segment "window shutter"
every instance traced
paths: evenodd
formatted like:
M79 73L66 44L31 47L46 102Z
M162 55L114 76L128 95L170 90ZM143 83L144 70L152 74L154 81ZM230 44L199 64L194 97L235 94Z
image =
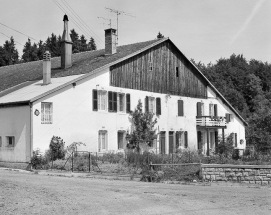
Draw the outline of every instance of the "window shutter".
M186 130L184 133L184 137L185 141L184 146L186 148L188 148L188 133Z
M237 147L237 133L235 133L235 147Z
M98 94L96 89L93 89L93 96L92 94L93 98L93 111L97 111L98 109Z
M183 105L183 100L178 100L178 116L184 116Z
M229 123L230 121L230 114L228 113L226 113L226 122Z
M217 154L218 150L218 131L215 131L215 151Z
M149 112L149 100L148 96L146 96L145 101L145 112Z
M156 98L156 113L157 115L161 115L161 98L157 97L159 98Z
M129 113L130 113L131 109L130 104L130 94L126 94L126 112Z
M117 92L113 92L113 111L116 112L117 112L117 107L118 107L117 103L117 99L118 95L117 97Z
M217 116L217 104L214 104L214 116Z
M197 116L202 116L201 111L201 102L197 102Z
M113 110L113 93L114 92L110 91L108 93L108 108L109 112L112 112Z

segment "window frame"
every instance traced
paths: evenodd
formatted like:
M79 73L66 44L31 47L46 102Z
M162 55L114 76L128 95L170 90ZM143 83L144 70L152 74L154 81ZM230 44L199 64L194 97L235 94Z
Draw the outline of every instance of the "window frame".
M125 113L126 111L126 98L125 93L118 93L118 103L117 108L118 106L118 112ZM122 101L122 105L121 102L121 96L123 100ZM121 106L123 109L124 110L121 110Z
M104 152L108 150L108 134L107 130L99 130L98 133L98 151L100 152ZM103 139L100 138L104 137L104 143L103 145L102 139L103 141ZM104 147L102 146L104 145Z
M156 114L156 101L155 97L148 97L148 112L155 114ZM151 108L152 106L152 110Z
M121 130L120 130L118 131L117 132L117 138L118 150L121 150L127 148L125 147L126 141L125 136L126 132ZM119 136L119 134L120 134L124 135L122 137L122 148L121 146Z
M181 99L179 99L178 102L178 117L184 116L184 101Z
M107 91L105 90L98 90L97 93L97 110L100 111L107 111L107 102L108 104L107 99ZM102 103L104 102L103 107L104 105L104 109L102 109Z
M41 124L53 124L53 103L51 102L41 102ZM50 110L48 115L48 113L46 113L46 105L49 105L50 108L48 109Z
M6 136L6 146L9 147L14 147L15 145L15 136ZM10 142L10 138L11 140L11 145Z

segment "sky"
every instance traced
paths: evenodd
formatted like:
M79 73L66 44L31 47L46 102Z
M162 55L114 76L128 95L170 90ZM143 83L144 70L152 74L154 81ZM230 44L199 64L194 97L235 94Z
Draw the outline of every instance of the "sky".
M16 47L21 55L24 44L30 36L32 42L45 41L47 37L53 33L57 35L62 35L63 29L63 15L66 13L69 17L69 30L74 28L79 35L83 35L88 39L93 36L98 46L98 49L104 48L104 29L109 28L109 20L111 18L112 28L117 28L117 15L106 8L110 8L122 12L118 17L119 45L122 45L146 41L155 39L159 31L166 37L169 37L174 44L190 59L194 59L197 62L201 61L203 64L214 63L221 58L228 58L233 54L242 54L247 60L254 59L266 62L271 63L271 20L271 0L75 0L0 0L0 46L12 35L16 42Z

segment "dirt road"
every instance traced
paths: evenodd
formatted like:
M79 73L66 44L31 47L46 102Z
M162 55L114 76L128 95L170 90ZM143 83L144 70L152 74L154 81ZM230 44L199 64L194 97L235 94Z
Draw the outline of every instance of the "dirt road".
M210 186L177 185L171 184L151 183L124 181L118 181L102 180L82 178L73 178L46 176L0 170L0 215L15 214L100 214L195 214L271 214L271 187L253 187L228 184L213 184Z

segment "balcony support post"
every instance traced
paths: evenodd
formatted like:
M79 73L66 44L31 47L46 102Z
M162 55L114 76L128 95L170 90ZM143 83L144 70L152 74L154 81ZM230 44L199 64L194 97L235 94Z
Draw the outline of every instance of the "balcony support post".
M209 129L207 127L207 156L209 156Z
M224 128L222 128L222 142L224 145L225 141L224 132Z

